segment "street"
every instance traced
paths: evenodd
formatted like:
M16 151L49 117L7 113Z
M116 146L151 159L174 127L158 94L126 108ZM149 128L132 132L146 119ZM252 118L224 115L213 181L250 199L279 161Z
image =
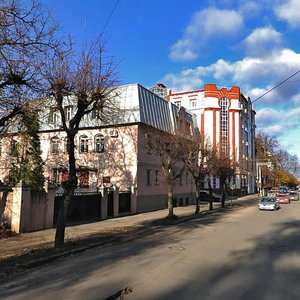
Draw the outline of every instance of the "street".
M0 285L0 299L104 299L127 287L131 287L132 291L124 299L199 299L203 300L272 299L299 299L300 291L300 226L299 213L300 201L281 206L281 210L275 211L258 211L256 201L248 201L245 205L237 209L217 211L213 214L204 216L173 226L157 227L143 238L100 248L95 248L75 256L67 257L22 273L12 282Z

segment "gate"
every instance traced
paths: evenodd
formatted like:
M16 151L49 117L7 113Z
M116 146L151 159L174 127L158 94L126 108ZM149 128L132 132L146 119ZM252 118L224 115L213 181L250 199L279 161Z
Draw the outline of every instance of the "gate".
M119 195L119 213L126 213L131 211L131 192L120 192Z
M86 193L81 193L83 194L74 195L73 199L69 205L67 219L67 223L80 222L93 221L101 219L101 193L94 193L90 194ZM54 202L54 217L53 224L56 225L58 214L59 205L62 200L62 196L56 196Z

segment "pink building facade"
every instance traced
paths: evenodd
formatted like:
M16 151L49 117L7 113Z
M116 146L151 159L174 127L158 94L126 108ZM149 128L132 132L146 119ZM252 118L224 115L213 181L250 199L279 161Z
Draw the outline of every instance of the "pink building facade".
M189 113L170 102L156 95L137 83L119 87L115 92L115 97L121 109L117 116L112 115L110 120L104 123L95 118L93 114L82 120L76 142L76 157L78 180L79 184L76 193L80 195L101 193L103 197L101 204L101 218L126 214L131 214L160 209L167 207L167 187L161 175L161 163L158 156L148 151L146 138L148 133L153 129L172 134L176 131L178 120L184 121L189 130L189 134L193 134L194 127L193 118ZM49 103L44 110L40 112L41 126L40 134L42 155L44 163L44 174L48 182L57 186L56 193L57 197L62 192L61 183L68 178L68 159L66 137L65 132L60 129L60 121L59 116ZM192 204L195 200L195 189L193 181L189 173L185 172L175 185L174 190L174 198L175 204L180 205ZM18 134L11 132L1 137L0 180L4 182L9 171L8 164L12 144L18 143ZM64 104L70 118L74 111L71 99L66 99Z

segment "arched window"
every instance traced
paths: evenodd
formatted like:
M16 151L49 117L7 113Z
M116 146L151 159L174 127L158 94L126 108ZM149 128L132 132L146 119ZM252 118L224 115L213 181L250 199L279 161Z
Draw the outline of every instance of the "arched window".
M103 153L104 151L104 136L101 134L99 134L95 136L95 152L99 153Z
M50 150L51 154L58 154L59 152L59 138L55 136L56 137L52 137L50 141Z
M81 135L83 136L80 136L79 142L80 146L79 151L80 149L80 153L87 153L88 151L88 137L85 135Z

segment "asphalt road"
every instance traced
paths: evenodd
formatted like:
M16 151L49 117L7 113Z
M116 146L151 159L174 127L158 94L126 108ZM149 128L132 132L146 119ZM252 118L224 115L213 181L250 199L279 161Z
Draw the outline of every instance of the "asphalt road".
M126 287L132 287L132 292L124 299L173 299L230 300L241 299L246 300L275 299L300 299L300 222L299 218L300 202L293 202L289 205L283 205L279 211L258 211L255 202L248 201L247 205L239 209L222 211L173 226L167 227L158 227L145 237L115 245L90 250L79 255L62 259L26 272L12 282L0 285L0 299L95 299L103 300Z

